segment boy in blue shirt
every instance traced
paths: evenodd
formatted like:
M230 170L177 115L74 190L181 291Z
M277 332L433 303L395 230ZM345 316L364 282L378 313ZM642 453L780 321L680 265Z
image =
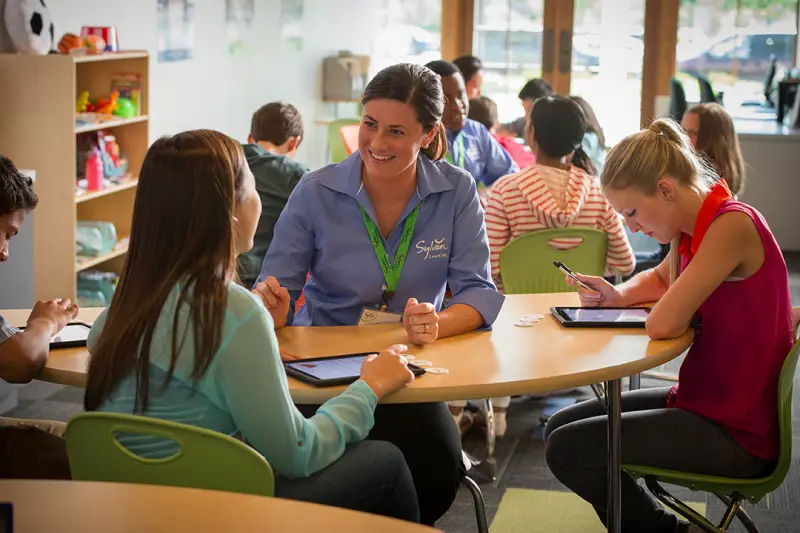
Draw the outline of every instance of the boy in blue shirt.
M460 167L469 172L480 186L490 187L500 177L520 171L518 167L504 148L494 139L484 125L467 118L469 107L463 75L454 64L443 60L437 60L429 63L425 66L440 76L444 95L446 99L443 122L447 130L448 152L447 159L450 163Z
M290 104L279 102L272 102L263 106L253 114L248 144L243 146L248 165L255 178L257 191L262 202L262 210L255 235L253 249L239 256L239 276L244 286L253 287L260 271L262 263L274 235L274 227L284 208L292 191L300 180L309 171L294 160L303 137L302 117L296 108Z

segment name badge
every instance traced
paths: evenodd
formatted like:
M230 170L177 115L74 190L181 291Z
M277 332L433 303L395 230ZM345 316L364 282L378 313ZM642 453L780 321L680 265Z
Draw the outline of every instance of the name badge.
M364 307L359 319L358 326L363 326L381 324L393 324L402 322L402 314L388 312L372 308Z

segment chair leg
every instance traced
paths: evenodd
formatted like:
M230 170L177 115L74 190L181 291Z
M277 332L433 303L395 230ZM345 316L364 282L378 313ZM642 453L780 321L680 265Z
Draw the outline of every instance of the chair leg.
M748 533L760 533L757 527L753 521L746 512L744 508L740 505L736 510L736 516L744 526ZM716 496L726 505L730 507L733 505L732 499L727 496L717 494Z
M652 476L646 476L645 479L646 484L651 493L663 504L688 520L708 533L722 533L724 532L702 515L679 500L659 485L656 478Z
M486 514L485 504L481 489L475 481L466 475L462 480L462 484L466 486L470 492L472 497L475 510L478 532L481 533L489 533L488 521Z

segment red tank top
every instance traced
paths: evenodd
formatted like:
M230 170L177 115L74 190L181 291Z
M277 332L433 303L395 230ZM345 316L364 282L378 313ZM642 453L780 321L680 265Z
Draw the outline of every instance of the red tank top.
M779 438L777 408L777 393L779 376L784 361L792 346L791 298L786 265L781 251L763 216L752 207L732 199L720 203L708 222L727 212L742 212L749 216L759 232L764 249L764 262L757 272L743 280L723 282L698 309L702 324L679 372L679 383L670 392L666 406L682 408L719 423L748 453L764 459L775 459L779 452ZM681 271L685 269L691 259L683 255Z

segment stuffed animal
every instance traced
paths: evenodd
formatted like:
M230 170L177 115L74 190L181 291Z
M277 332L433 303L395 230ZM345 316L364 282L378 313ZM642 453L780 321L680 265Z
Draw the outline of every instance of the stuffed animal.
M54 27L48 8L43 0L6 0L4 16L6 29L17 52L44 55L49 53L54 48Z

